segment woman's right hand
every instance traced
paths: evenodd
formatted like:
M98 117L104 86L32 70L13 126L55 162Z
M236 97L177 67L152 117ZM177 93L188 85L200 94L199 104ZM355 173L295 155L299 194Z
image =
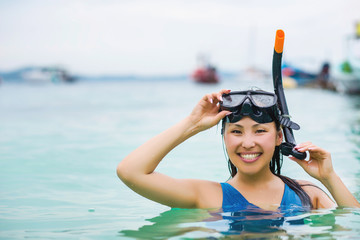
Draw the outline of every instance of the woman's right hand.
M199 132L210 128L215 125L230 112L228 111L223 111L219 112L219 101L222 101L222 94L230 92L232 90L225 90L225 89L215 93L207 94L200 100L191 113L189 117L190 121L194 124L195 127Z

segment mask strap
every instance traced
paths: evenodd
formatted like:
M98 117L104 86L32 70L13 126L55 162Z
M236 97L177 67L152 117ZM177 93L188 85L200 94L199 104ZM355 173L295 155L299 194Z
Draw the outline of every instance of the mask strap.
M228 116L226 116L222 121L221 133L222 137L224 135L225 127L226 122L229 122Z

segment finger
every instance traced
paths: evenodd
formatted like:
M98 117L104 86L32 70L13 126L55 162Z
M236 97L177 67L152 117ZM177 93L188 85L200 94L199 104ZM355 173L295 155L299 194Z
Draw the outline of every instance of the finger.
M224 94L230 93L232 91L229 89L223 89L219 91L219 93Z
M213 104L215 103L216 104L219 100L218 101L219 95L219 93L212 93L208 94L208 101Z
M217 122L218 122L232 112L224 110L220 112L216 115L215 119L216 117Z
M212 104L213 102L213 98L212 94L207 94L203 97L203 101L204 99L207 103L208 102Z
M204 100L212 104L217 104L218 102L223 100L222 97L222 96L224 93L228 93L232 90L224 89L220 91L221 92L207 94L203 97L203 101Z
M318 147L316 146L310 142L307 142L299 144L294 147L297 151L302 152L308 151L312 149Z
M308 151L309 153L313 153L317 152L322 151L322 149L312 144L313 145L310 145L304 146L300 148L296 148L296 150L300 152L304 152Z
M217 93L217 97L218 101L223 101L222 95L225 94L229 93L232 91L228 89L223 89Z
M309 145L313 143L309 141L306 142L304 142L296 145L295 148L301 148Z

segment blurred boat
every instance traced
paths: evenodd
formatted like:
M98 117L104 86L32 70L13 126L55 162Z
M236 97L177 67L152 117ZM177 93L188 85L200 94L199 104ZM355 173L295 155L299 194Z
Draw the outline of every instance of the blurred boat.
M358 22L356 26L356 34L349 35L346 39L346 51L347 53L346 60L338 65L331 73L331 80L334 84L337 91L344 93L355 94L360 94L360 22Z
M73 82L75 81L75 77L71 76L67 71L61 68L57 67L38 67L36 68L31 68L21 73L21 77L25 82L34 83L56 83L69 82Z
M356 62L352 61L349 60L344 62L337 67L333 72L332 70L331 77L332 81L333 81L337 91L343 93L355 94L360 93L360 62Z
M294 79L290 77L283 77L282 79L283 83L283 87L287 89L295 88L299 86L298 85L295 79Z
M302 87L319 88L331 90L335 90L334 84L330 80L330 65L328 62L324 62L319 72L310 72L294 66L287 63L283 64L282 73L284 77L284 87L289 88L294 88L299 86Z
M205 67L200 67L195 70L192 74L192 76L191 76L194 81L198 83L218 83L219 81L219 77L217 73L216 68L213 66L209 65Z
M219 75L218 75L216 67L212 64L210 64L209 56L208 55L201 53L203 54L198 54L197 58L198 66L192 73L191 75L191 79L195 82L200 83L207 83L212 84L219 83L220 81Z
M304 86L309 84L315 81L317 77L317 74L313 73L310 72L298 67L285 62L284 64L283 62L282 73L283 77L290 79L292 79L296 81L296 85L299 86Z
M258 67L251 65L253 66L249 66L243 70L241 74L243 79L250 79L254 80L259 79L263 79L266 81L268 81L268 77L269 79L271 77L271 73L265 70Z

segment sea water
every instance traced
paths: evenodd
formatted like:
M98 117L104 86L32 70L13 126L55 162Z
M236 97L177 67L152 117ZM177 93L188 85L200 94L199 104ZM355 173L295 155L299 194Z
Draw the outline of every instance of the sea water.
M176 123L189 114L194 106L204 94L224 89L243 90L255 86L272 91L271 80L257 81L245 81L240 77L215 85L199 85L187 80L171 81L137 81L89 82L81 81L75 84L53 85L4 84L0 86L0 239L188 239L205 238L209 239L235 237L286 239L309 238L331 239L344 238L354 239L360 237L360 211L356 209L346 209L316 210L291 217L273 216L268 214L240 215L197 209L172 209L141 197L125 186L116 176L116 165L131 151L151 137ZM360 200L360 98L317 89L298 88L285 90L292 119L301 125L301 130L294 132L297 142L311 141L331 152L335 169L353 194ZM162 161L157 170L177 178L196 178L222 182L228 179L227 161L222 146L220 127L216 126L193 137L174 150ZM296 179L304 179L322 185L310 177L295 163L285 158L283 166L283 174ZM241 227L231 227L239 223Z

